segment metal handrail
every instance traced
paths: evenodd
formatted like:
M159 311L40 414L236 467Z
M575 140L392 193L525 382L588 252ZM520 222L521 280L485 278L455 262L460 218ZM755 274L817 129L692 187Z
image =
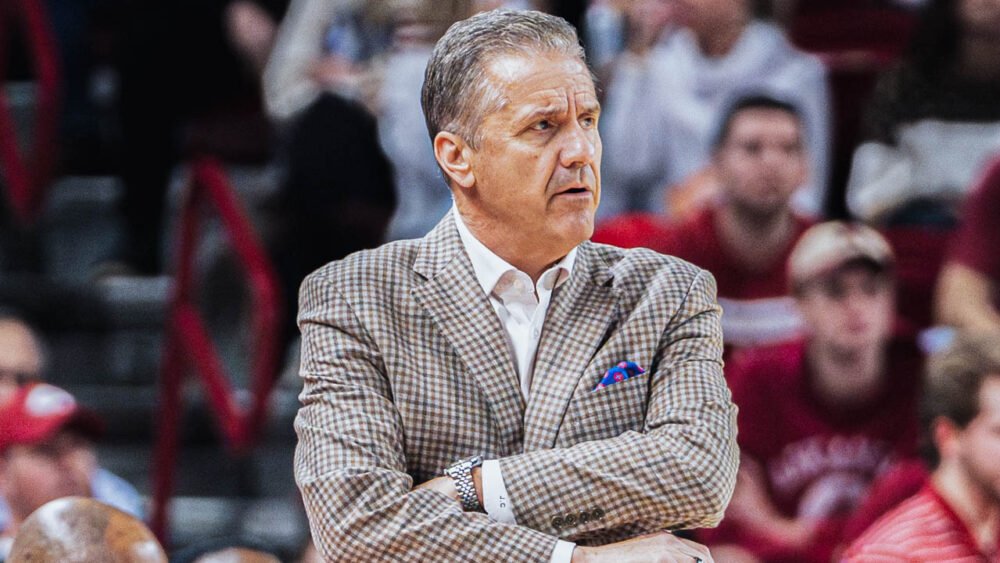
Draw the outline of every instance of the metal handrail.
M268 401L276 381L280 358L279 339L281 305L278 278L262 244L236 198L223 169L213 159L201 159L194 164L181 213L178 232L177 271L166 328L164 352L160 388L159 414L154 473L154 509L151 521L152 530L166 543L168 523L168 506L173 490L181 422L182 385L188 372L193 372L201 381L226 443L236 455L246 455L258 441L267 413ZM207 208L215 212L247 276L252 299L251 396L249 403L239 400L197 308L195 258L203 211Z
M24 225L32 224L40 215L54 167L60 98L60 73L56 39L42 0L10 0L0 3L0 84L6 83L6 45L2 38L10 37L11 19L17 16L25 31L25 40L32 54L37 81L34 138L27 158L19 146L8 99L4 90L0 87L0 164L7 186L7 195L15 217Z

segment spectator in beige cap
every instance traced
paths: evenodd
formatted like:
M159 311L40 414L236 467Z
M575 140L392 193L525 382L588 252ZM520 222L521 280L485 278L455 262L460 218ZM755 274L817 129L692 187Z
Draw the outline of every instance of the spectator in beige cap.
M734 562L757 561L829 562L838 548L853 511L864 498L871 483L895 461L917 457L917 388L921 358L913 342L894 335L894 257L887 242L874 229L841 222L828 222L808 228L793 249L788 262L788 283L806 326L806 336L784 344L740 351L726 370L739 415L741 466L734 498L720 528L703 534L717 560Z

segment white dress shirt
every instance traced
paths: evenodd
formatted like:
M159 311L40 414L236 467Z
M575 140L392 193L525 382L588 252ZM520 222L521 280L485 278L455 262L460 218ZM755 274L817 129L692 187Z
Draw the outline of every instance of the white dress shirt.
M453 206L452 211L463 246L471 261L477 280L487 295L504 328L511 357L519 378L522 395L526 400L530 393L536 352L553 290L567 281L571 275L577 252L576 248L542 274L536 283L525 273L511 265L491 251L470 232L457 210ZM516 519L504 483L498 460L485 460L482 469L482 482L484 506L489 517L498 522L516 524ZM569 563L576 544L559 540L550 559L551 563Z

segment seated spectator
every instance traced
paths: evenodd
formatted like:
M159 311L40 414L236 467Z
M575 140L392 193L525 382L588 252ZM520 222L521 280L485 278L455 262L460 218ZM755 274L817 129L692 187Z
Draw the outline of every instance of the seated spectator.
M917 401L920 356L914 344L893 337L894 305L893 256L887 243L874 229L831 221L813 227L803 235L789 259L788 280L809 332L803 341L739 352L729 367L728 379L739 411L739 443L743 454L736 490L724 521L718 529L699 532L719 561L828 562L841 537L843 527L875 478L895 461L917 456Z
M1000 433L996 432L1000 424L1000 337L994 333L962 333L950 348L932 358L927 371L921 417L930 447L928 453L934 469L929 480L920 492L901 504L870 527L846 552L844 561L848 563L885 562L997 561L1000 524Z
M739 99L725 115L715 140L712 165L719 182L719 198L690 218L669 224L639 216L644 228L632 230L635 215L614 219L601 225L593 237L595 241L628 246L643 246L682 258L710 271L717 279L719 302L724 310L722 322L727 348L755 346L787 340L799 334L801 323L792 299L787 295L786 262L795 242L811 222L793 213L790 204L792 195L807 173L807 159L802 146L801 120L798 111L789 104L762 95Z
M1000 222L1000 158L992 165L965 205L964 214L938 282L936 305L938 320L943 323L972 331L985 331L1000 332L1000 310L997 299L1000 291Z
M78 562L128 563L166 563L167 559L165 553L153 534L141 521L130 515L91 499L75 497L53 500L35 511L22 524L12 547L8 563L55 563Z
M961 204L974 180L994 153L1000 151L1000 32L1000 3L951 0L931 0L923 13L908 55L901 65L880 78L864 125L866 140L855 150L847 191L847 206L855 216L865 221L896 225L932 225L950 227L956 219Z
M95 413L78 405L74 398L66 391L45 383L34 383L20 389L0 410L0 495L9 507L10 517L0 535L9 542L18 532L20 526L31 513L49 501L68 496L92 497L91 484L98 469L95 442L103 431L103 424Z
M20 390L28 385L42 380L47 361L45 353L45 344L37 333L21 318L9 314L5 316L0 315L0 408ZM143 516L142 499L134 487L125 480L102 467L97 467L91 477L90 490L94 498L140 518ZM8 527L11 519L10 510L4 498L0 494L0 533Z
M810 215L819 215L824 198L829 148L829 97L824 67L818 59L794 49L776 25L752 18L752 0L646 0L632 3L627 12L628 50L613 64L600 126L604 144L601 218L633 210L664 211L664 187L698 183L713 155L712 137L721 114L735 99L753 90L791 101L802 112L804 147L811 172L800 180L806 187L795 197L796 209ZM664 5L660 10L641 9L652 2ZM671 25L680 27L670 34Z

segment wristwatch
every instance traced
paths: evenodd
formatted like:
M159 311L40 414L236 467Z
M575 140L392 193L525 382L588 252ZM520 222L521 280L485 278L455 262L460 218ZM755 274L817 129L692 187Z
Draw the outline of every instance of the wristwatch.
M444 470L445 475L453 479L462 502L463 510L470 512L482 512L483 508L478 499L471 472L472 468L482 466L483 460L479 455L457 461Z

